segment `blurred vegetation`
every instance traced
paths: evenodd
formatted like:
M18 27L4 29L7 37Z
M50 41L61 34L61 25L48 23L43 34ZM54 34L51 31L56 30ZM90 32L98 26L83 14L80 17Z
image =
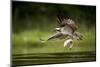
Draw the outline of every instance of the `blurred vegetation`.
M41 3L31 2L23 2L13 1L12 6L13 6L12 9L12 50L13 54L30 53L43 53L60 52L65 52L86 51L95 51L95 47L96 43L95 44L95 39L96 17L96 6L86 6L76 5L58 4ZM39 38L42 37L45 39L49 37L53 33L53 29L58 26L57 19L57 17L55 17L59 14L63 14L68 17L71 18L77 22L75 23L79 26L78 31L82 33L84 37L82 41L76 41L74 42L75 44L72 50L67 50L69 49L63 47L63 43L65 39L52 41L52 40L45 43L40 43Z

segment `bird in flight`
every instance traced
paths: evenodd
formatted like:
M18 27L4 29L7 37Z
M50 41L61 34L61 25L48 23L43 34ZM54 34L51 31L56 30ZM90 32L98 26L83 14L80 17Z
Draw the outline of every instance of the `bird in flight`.
M73 20L68 18L64 18L60 16L57 16L57 21L59 25L59 27L55 28L55 33L48 38L47 41L55 38L59 38L63 36L65 36L67 38L64 43L64 47L69 46L67 47L72 48L73 44L73 40L75 40L73 39L82 40L82 36L81 33L77 32L78 27L77 26Z

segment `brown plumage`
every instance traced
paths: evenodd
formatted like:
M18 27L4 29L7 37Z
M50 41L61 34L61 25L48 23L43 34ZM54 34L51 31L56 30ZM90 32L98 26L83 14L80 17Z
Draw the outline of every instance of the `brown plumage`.
M64 47L69 44L70 44L70 48L73 46L72 41L73 43L73 39L81 40L82 39L82 35L78 32L76 32L77 28L77 25L74 23L76 22L71 19L63 17L58 16L57 21L59 25L59 27L57 28L55 28L56 33L55 33L48 38L47 40L52 40L50 39L59 38L63 36L68 38L67 39L64 43Z

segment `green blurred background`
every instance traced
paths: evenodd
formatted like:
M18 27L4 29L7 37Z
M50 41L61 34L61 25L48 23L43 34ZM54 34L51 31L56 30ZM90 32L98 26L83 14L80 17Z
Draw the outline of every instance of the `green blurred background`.
M28 2L24 2L12 1L12 29L11 38L12 56L12 65L27 65L40 64L57 63L63 63L68 62L66 63L73 62L90 61L95 61L96 59L96 52L95 54L96 48L96 6L92 6L84 5L85 6L79 5L59 4L51 3L53 4L48 3L44 3ZM54 33L54 28L58 27L57 19L57 15L63 15L68 17L74 20L78 26L78 30L76 30L83 34L83 40L80 41L74 40L74 46L70 49L67 48L69 47L65 47L63 46L65 39L56 39L48 41L44 43L42 43L40 42L40 38L46 39Z
M90 6L86 5L84 6L78 5L60 4L39 3L33 2L23 2L13 1L12 4L12 32L11 36L12 44L11 43L12 49L12 55L25 54L45 53L65 53L82 52L93 52L93 54L96 50L96 6ZM58 27L57 18L57 14L62 14L62 13L66 16L67 16L75 21L78 26L78 30L83 36L83 40L79 41L76 40L75 39L73 48L71 50L66 47L63 46L65 39L61 39L53 40L43 43L41 43L39 38L47 39L48 37L54 33L53 30L54 28Z

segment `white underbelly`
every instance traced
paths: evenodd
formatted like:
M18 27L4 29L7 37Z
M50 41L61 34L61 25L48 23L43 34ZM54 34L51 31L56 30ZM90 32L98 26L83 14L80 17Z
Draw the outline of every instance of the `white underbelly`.
M72 35L73 33L73 31L70 27L66 26L67 27L62 27L61 29L61 33L64 35Z

